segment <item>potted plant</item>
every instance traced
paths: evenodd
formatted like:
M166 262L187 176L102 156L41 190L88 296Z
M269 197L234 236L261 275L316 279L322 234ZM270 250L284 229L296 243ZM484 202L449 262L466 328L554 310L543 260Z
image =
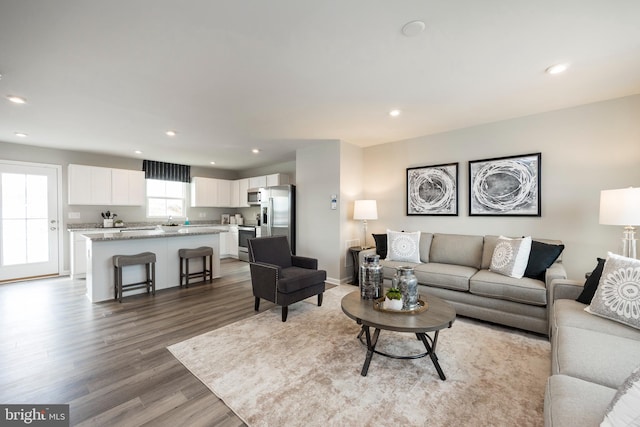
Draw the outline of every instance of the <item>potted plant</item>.
M384 305L384 309L397 310L402 310L403 304L401 291L397 288L391 287L387 292L385 296Z

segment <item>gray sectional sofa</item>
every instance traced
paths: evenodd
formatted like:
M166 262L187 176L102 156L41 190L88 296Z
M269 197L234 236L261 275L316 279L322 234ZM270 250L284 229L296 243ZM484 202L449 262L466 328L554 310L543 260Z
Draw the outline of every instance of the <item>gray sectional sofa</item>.
M381 260L383 266L384 278L390 280L396 272L395 267L402 265L413 266L419 285L419 292L437 296L453 304L457 314L544 334L548 334L548 316L549 286L553 279L566 279L566 273L560 258L546 270L545 281L526 277L518 279L502 275L489 270L494 250L499 236L488 236L445 234L421 232L420 237L420 263L416 263ZM365 256L377 253L375 248L361 251L359 255L361 264ZM533 239L542 242L552 244L562 243L554 240Z
M598 426L603 421L607 408L620 386L636 367L640 366L640 330L608 319L596 316L585 311L586 305L575 300L583 290L583 283L570 280L554 280L550 287L549 332L552 348L552 359L551 374L546 385L544 409L545 426L550 427L579 426L583 427Z

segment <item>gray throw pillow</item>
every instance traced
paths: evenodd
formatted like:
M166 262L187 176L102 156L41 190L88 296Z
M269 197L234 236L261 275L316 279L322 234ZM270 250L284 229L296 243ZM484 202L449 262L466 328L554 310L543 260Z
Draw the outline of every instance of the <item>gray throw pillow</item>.
M637 404L640 402L640 367L635 369L632 373L624 382L620 387L606 411L604 419L600 425L603 427L628 426L636 426L640 425L640 405Z
M596 292L589 306L585 310L593 314L619 322L635 328L640 329L640 260L629 258L614 254L608 253Z

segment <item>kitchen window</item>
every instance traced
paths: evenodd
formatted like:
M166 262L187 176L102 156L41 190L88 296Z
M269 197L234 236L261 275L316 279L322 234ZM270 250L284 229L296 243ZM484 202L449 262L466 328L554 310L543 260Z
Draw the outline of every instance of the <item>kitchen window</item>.
M147 195L147 217L153 218L186 217L185 208L185 183L182 182L146 179Z

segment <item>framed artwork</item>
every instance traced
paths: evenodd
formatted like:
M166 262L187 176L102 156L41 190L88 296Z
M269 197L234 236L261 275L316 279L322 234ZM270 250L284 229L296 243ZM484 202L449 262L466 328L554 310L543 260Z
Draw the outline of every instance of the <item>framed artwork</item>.
M541 216L541 191L540 186L541 164L541 152L523 155L471 161L469 163L469 216Z
M445 215L454 216L458 215L458 163L451 163L439 165L407 168L407 215Z

